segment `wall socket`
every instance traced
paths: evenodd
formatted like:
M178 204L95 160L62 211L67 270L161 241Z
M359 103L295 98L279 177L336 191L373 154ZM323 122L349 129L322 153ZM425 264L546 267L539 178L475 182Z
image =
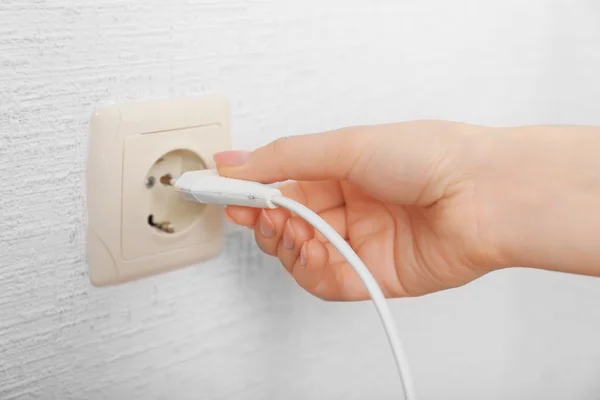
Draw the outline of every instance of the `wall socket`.
M224 233L223 210L221 206L190 203L181 198L172 188L162 184L159 179L164 175L176 176L186 171L215 167L212 154L231 148L229 117L229 106L226 98L218 94L199 98L143 102L117 105L96 110L92 118L86 181L87 222L87 255L90 282L97 286L116 284L167 271L210 258L218 254L223 249Z

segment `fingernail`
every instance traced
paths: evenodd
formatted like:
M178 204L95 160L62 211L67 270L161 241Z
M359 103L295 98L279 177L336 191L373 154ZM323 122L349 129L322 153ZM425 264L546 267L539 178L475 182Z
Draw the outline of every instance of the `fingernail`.
M248 160L250 156L251 152L243 151L225 151L223 152L215 153L213 158L216 164L224 166L232 166L230 167L239 166L245 164Z
M259 224L259 229L262 235L267 238L273 237L275 233L275 227L273 223L268 216L268 215L265 210L262 210L260 219Z
M302 246L300 254L300 262L302 266L306 266L307 264L307 242L305 242Z
M290 221L291 220L288 220L285 225L284 229L283 238L283 244L286 249L290 250L294 249L295 243L295 233L292 225Z

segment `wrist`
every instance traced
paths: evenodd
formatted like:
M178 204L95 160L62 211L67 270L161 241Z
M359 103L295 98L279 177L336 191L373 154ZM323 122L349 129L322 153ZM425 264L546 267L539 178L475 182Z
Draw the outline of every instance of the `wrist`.
M599 275L600 255L597 239L600 235L600 214L596 211L600 196L600 160L597 156L600 152L600 132L592 128L564 127L520 127L491 129L485 134L488 152L484 152L486 159L477 175L476 186L482 205L482 219L488 228L496 250L497 258L494 262L498 267L519 266L586 274Z

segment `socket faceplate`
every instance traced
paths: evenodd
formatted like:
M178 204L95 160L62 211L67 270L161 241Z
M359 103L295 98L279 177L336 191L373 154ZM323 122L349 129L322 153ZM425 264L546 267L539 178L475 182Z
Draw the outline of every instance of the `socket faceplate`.
M175 175L190 169L214 168L213 153L230 149L229 108L226 98L216 95L201 98L133 103L98 109L92 119L86 182L87 212L87 254L90 281L96 286L116 284L188 265L217 255L223 247L224 225L222 208L214 205L204 206L186 203L159 182L160 176L154 176L164 172ZM170 222L174 230L171 234L152 225L148 221L156 224Z

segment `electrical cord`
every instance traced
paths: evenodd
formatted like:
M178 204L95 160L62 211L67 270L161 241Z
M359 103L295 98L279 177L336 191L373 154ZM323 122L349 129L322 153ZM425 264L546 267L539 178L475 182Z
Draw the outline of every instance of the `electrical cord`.
M219 204L244 206L258 208L271 208L283 207L302 218L322 234L341 254L348 263L355 271L365 286L379 315L391 347L400 379L405 400L416 400L416 396L404 350L399 337L395 322L387 303L386 299L379 286L367 267L356 253L344 239L324 220L317 214L302 204L282 195L281 191L276 188L254 182L222 177L214 170L189 171L176 178L166 175L161 178L161 182L172 186L181 193L183 197L189 201L207 204Z
M390 344L402 385L405 400L415 400L416 396L403 347L400 341L395 322L389 308L385 297L376 281L366 266L355 252L341 236L324 220L317 214L302 204L283 196L278 196L271 199L273 203L289 210L302 218L322 234L340 253L348 263L356 272L368 291L379 315Z

